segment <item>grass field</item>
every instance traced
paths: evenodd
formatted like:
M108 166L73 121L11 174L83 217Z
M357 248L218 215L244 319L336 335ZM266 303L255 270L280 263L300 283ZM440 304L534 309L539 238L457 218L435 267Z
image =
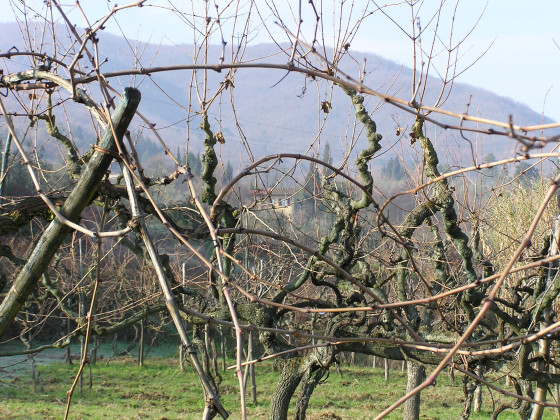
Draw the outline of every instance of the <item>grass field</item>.
M199 419L204 405L198 380L189 364L185 373L180 373L177 357L154 357L147 359L143 367L138 367L131 357L122 357L112 361L107 365L105 360L98 361L92 368L92 388L89 390L89 370L85 370L83 394L76 389L69 418L78 419ZM391 370L391 382L384 382L383 370L369 367L343 367L340 375L332 370L329 376L313 393L307 417L312 420L327 419L369 419L403 395L406 377L400 370ZM8 419L31 419L62 418L65 412L66 394L78 369L77 362L72 367L58 361L38 366L44 385L43 392L34 392L29 372L22 366L18 371L7 374L5 369L0 370L0 397L4 402L0 407L0 417ZM437 387L431 387L422 394L422 419L456 419L462 410L462 383L459 375L453 383L447 374L438 378ZM248 403L248 417L252 419L267 418L270 397L279 374L273 371L271 363L263 363L256 366L258 395L258 405ZM231 419L239 419L239 409L237 381L231 372L224 373L221 387L222 401L231 414ZM492 409L492 400L496 405L504 398L484 390L484 412L470 417L474 419L489 419ZM517 413L506 410L499 419L518 419ZM402 419L402 411L397 411L388 418ZM544 418L555 418L552 411L546 410Z

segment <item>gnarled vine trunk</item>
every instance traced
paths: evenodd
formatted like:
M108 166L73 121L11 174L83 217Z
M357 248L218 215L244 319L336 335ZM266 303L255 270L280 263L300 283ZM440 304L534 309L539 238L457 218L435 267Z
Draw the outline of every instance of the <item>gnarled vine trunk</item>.
M407 365L407 393L411 391L421 384L425 376L425 370L422 366L408 360ZM420 413L420 393L416 393L415 395L407 400L405 404L404 411L403 420L418 420Z
M281 374L272 396L270 407L270 420L286 420L287 418L289 403L294 393L301 381L304 373L300 369L303 362L302 357L296 357L283 361Z

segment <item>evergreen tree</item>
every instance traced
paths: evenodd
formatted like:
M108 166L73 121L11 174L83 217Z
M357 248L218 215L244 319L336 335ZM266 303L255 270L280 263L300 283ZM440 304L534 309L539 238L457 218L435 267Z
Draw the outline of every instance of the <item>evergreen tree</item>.
M405 173L404 168L400 160L396 157L392 157L384 166L382 170L385 176L392 179L396 180L400 180L404 178Z
M188 152L187 157L187 161L192 174L196 176L200 176L202 167L200 153L196 154L195 156L193 152Z
M309 162L308 170L304 182L304 189L306 198L311 197L316 192L320 185L320 176L317 169L317 164L314 162Z
M494 168L485 168L483 171L484 175L492 177L496 175L497 175L497 167L492 167ZM494 154L492 153L485 155L482 161L486 164L494 162L497 160Z
M229 181L233 179L233 168L229 160L228 160L225 167L224 174L225 177L227 181Z
M322 161L329 164L330 165L332 165L333 159L331 153L331 149L330 144L328 141L325 145L323 152ZM331 175L332 175L333 171L327 168L324 168L324 173L327 177Z
M178 145L177 147L176 158L180 165L185 165L185 160L181 155L180 149Z
M526 162L520 162L516 167L515 174L514 172L514 177L519 177L520 181L527 182L538 178L539 175L535 167L531 167L531 165Z

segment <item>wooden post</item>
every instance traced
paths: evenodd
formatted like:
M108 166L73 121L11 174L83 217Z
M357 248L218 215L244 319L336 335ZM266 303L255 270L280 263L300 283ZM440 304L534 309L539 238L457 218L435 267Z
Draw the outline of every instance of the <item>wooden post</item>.
M85 300L85 296L83 284L82 280L83 264L82 244L82 240L78 239L78 245L79 259L77 277L79 285L78 289L79 307L79 325L80 329L85 324L81 321L86 318ZM85 342L84 335L80 335L80 360L84 360ZM83 392L83 375L80 375L79 382L79 391L81 395ZM72 241L72 246L74 245L74 241Z
M184 349L185 351L185 349L181 341L179 345L179 355L180 371L183 373L185 369L184 363L185 357ZM182 268L182 282L183 286L185 285L186 277L185 267L185 263L183 261ZM183 296L182 299L183 300L183 304L185 304L185 296ZM186 328L186 324L187 323L183 322L184 326L184 328Z
M251 381L251 392L252 400L253 404L257 405L257 395L256 382L254 364L249 365L249 374ZM248 359L252 361L254 357L253 352L253 332L250 330L248 340Z
M384 361L384 365L385 381L389 381L389 360L385 358Z
M73 364L71 356L71 347L72 346L68 345L65 350L65 360L68 365L72 365ZM70 335L71 331L71 322L69 316L66 320L66 330L68 335Z
M227 343L226 342L226 338L224 334L223 327L224 326L220 325L220 331L221 341L220 345L221 349L222 369L225 373L226 369L226 351L227 351L226 347Z
M482 392L483 388L481 383L476 383L476 387L474 391L473 402L473 412L475 413L479 413L481 412L482 404ZM481 366L478 366L475 371L476 374L481 377L483 373Z
M8 158L10 153L10 149L12 140L12 134L13 133L9 132L7 137L6 142L2 156L0 171L0 206L3 202L4 189L8 167ZM7 119L12 117L6 116Z
M140 334L139 338L138 359L138 364L141 368L143 366L144 356L144 338L145 326L144 319L140 319ZM143 291L144 285L144 261L142 264L142 269L140 275L140 296L143 300L144 295Z

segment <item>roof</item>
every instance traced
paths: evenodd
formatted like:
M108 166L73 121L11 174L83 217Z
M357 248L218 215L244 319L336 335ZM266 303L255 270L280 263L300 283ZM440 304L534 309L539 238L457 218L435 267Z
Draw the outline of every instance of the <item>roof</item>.
M295 195L299 190L296 188L277 187L270 189L254 189L250 191L256 196L291 196Z

